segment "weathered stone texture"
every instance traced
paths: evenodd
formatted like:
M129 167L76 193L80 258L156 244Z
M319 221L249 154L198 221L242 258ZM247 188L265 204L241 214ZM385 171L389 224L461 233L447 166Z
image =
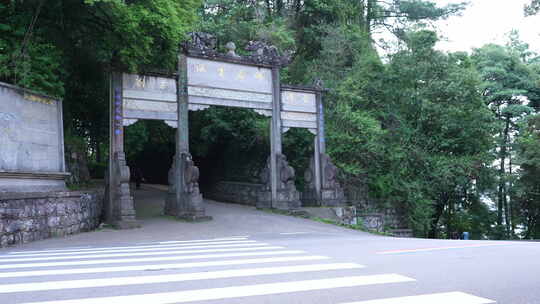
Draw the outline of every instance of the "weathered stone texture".
M62 236L92 230L100 224L103 202L103 193L99 191L92 191L88 192L62 192L40 193L2 193L0 199L0 247L29 242L56 236Z
M226 181L222 181L215 184L205 195L207 197L217 201L229 202L234 203L255 206L257 201L257 193L262 190L263 185L255 183L234 182Z

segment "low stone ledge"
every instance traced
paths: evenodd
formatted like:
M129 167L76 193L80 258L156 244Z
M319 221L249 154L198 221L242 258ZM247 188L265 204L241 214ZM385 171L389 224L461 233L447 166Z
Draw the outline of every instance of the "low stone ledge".
M57 236L64 236L94 229L100 224L103 206L103 190L89 190L84 191L39 192L27 193L0 193L0 247L44 239Z
M242 182L222 181L215 184L205 195L207 197L214 200L234 203L255 206L257 199L257 194L262 188L262 184Z
M410 238L414 236L413 231L412 229L391 229L389 232L393 235L391 236L397 237Z
M9 192L53 192L66 191L65 179L71 174L66 172L24 172L4 171L0 171L0 199L4 193Z
M98 190L90 190L88 191L66 191L44 192L0 192L0 204L4 200L17 200L30 199L51 198L62 198L77 197L86 194L90 193L99 192Z

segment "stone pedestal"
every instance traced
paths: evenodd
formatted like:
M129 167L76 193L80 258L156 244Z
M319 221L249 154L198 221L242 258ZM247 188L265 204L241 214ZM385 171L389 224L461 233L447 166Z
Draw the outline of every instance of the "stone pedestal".
M173 164L168 174L169 184L164 213L173 216L177 218L192 221L200 221L211 220L212 218L206 215L202 194L200 193L198 181L199 177L199 169L195 166L190 154L183 153L180 158L175 157ZM180 168L176 167L180 161ZM181 193L176 193L178 188ZM178 180L177 176L181 177Z
M115 192L113 199L113 225L119 229L128 229L140 227L140 223L136 219L135 215L134 202L133 198L131 194L129 180L130 182L130 172L129 168L126 164L125 155L123 152L116 152L114 159L115 181L113 179Z
M300 194L296 189L294 182L295 172L293 168L288 165L285 155L279 154L277 158L277 169L279 180L277 187L277 200L273 202L272 201L270 167L271 168L270 158L268 158L266 167L262 171L260 175L261 181L263 185L261 189L257 194L257 208L272 208L284 210L294 210L300 208L301 204L300 199Z
M305 188L302 194L302 203L306 206L323 206L334 207L346 205L347 201L343 189L337 179L338 169L331 161L330 157L325 154L321 154L321 160L322 178L320 195L317 191L315 183L315 162L313 158L311 158L309 167L304 174L305 182Z

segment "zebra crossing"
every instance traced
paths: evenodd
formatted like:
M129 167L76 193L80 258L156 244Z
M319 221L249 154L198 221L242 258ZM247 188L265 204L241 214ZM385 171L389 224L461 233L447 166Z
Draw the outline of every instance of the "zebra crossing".
M232 237L228 238L136 244L127 246L70 248L32 251L14 251L0 255L0 303L71 304L132 304L139 303L165 304L210 301L225 303L232 299L254 303L252 297L288 295L303 292L338 292L342 288L364 288L357 301L343 304L406 304L441 303L481 304L496 303L491 300L456 291L452 292L364 300L370 289L361 286L380 286L386 284L414 284L416 279L394 273L368 274L363 273L364 265L336 261L326 256L312 255L302 250L295 250L249 239L248 237ZM287 297L281 297L278 303L287 303ZM318 303L335 303L322 300Z

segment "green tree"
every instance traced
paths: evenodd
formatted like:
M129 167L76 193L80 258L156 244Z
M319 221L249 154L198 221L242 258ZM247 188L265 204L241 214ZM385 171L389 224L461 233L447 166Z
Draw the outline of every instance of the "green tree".
M513 148L515 136L519 131L519 120L531 113L533 109L527 105L528 97L534 98L531 94L535 86L533 74L527 64L530 53L527 46L519 42L518 38L515 33L510 35L510 42L508 46L488 45L474 51L473 59L484 81L482 92L485 102L495 115L498 121L498 130L496 134L497 147L494 152L497 156L497 174L498 184L496 193L497 211L497 222L500 232L509 236L513 231L516 225L512 223L512 208L511 204L512 184L512 173L514 157Z

